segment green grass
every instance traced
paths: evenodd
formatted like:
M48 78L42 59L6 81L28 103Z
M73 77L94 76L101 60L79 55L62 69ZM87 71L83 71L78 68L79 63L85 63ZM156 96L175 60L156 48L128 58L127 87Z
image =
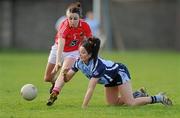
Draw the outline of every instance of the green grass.
M147 88L149 93L153 95L161 91L167 92L169 96L173 99L174 106L170 107L165 107L160 104L156 104L138 107L134 107L106 106L104 98L103 86L99 85L97 86L94 94L89 105L88 109L85 110L81 109L81 106L88 82L88 80L80 73L77 74L72 81L65 85L62 92L60 96L56 102L53 106L49 107L45 105L46 101L49 96L48 89L49 91L50 84L43 81L43 76L46 63L48 55L47 53L23 52L11 51L6 52L2 51L4 52L0 52L0 118L85 118L118 118L116 117L125 118L180 118L180 85L179 87L180 79L180 53L176 52L161 52L163 51L155 52L144 52L140 51L122 52L105 52L101 54L105 59L109 59L117 62L121 62L127 65L131 74L133 87L134 89L138 89L139 87L144 86ZM31 83L38 87L38 97L34 100L30 102L25 100L21 98L20 94L20 90L22 86L27 83Z

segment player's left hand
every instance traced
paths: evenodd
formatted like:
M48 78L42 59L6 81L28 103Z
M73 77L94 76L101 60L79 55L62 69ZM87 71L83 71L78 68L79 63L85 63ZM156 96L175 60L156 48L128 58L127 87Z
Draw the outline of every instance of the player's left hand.
M67 76L67 74L70 69L68 68L66 68L63 70L64 82L68 82L69 81L66 76Z

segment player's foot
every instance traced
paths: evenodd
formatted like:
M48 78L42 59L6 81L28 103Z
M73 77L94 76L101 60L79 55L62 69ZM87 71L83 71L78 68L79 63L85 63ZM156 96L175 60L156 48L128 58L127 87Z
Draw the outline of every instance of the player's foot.
M161 100L160 101L163 105L168 106L172 106L173 105L171 100L168 98L164 92L161 92L157 95L161 96Z
M142 93L142 97L148 97L149 95L147 92L146 88L143 87L138 90Z
M143 97L148 97L149 96L145 88L143 87L133 93L134 98Z
M56 99L57 101L57 93L56 95L53 91L50 95L50 97L47 102L46 105L51 106L55 101Z
M51 94L54 87L55 83L52 83L50 90L49 88L49 93Z

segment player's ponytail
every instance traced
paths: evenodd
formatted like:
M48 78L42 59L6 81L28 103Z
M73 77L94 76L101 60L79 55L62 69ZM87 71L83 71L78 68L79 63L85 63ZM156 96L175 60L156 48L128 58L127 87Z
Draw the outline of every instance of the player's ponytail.
M96 37L91 38L87 39L90 40L88 41L92 43L92 53L91 51L92 57L90 57L96 60L97 59L100 47L100 39Z
M82 16L82 12L81 3L79 2L74 3L70 4L68 8L67 7L66 15L68 15L70 13L77 13L81 18Z
M79 2L77 2L75 3L78 8L81 8L81 3Z

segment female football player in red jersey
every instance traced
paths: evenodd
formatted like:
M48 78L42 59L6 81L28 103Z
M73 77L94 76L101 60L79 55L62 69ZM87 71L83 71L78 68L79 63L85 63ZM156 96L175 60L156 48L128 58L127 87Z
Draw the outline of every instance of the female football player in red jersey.
M44 79L47 82L51 82L52 84L52 88L51 86L50 92L50 94L54 86L54 84L56 88L59 88L59 82L62 79L61 72L64 68L65 67L71 67L74 63L76 58L79 57L78 47L81 41L86 38L91 37L92 35L89 25L82 19L81 18L82 11L81 6L79 2L75 3L73 3L67 8L66 15L67 18L59 25L57 34L55 38L55 44L52 46L51 51L49 56L48 61L46 68ZM56 80L55 77L55 75L59 69L60 70L60 74L58 76L57 82ZM55 80L56 81L56 85L55 82Z

